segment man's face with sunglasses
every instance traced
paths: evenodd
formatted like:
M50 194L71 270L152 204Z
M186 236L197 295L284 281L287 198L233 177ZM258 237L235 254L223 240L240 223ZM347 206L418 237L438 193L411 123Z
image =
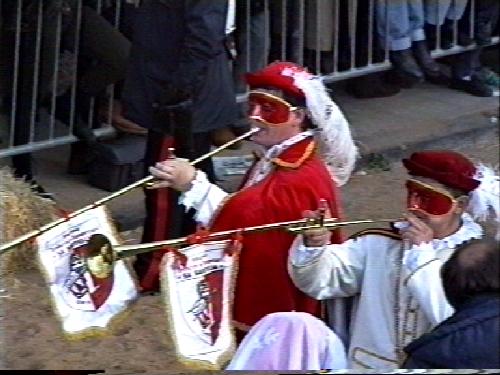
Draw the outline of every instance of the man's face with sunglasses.
M292 105L285 100L281 98L279 91L259 90L250 91L248 99L248 114L252 127L257 127L262 130L251 137L252 141L263 146L268 147L281 143L302 131L303 114L302 110Z

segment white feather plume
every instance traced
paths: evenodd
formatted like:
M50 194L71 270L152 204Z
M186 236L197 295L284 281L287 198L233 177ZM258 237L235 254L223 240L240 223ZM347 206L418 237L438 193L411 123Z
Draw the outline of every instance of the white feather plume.
M312 75L308 72L298 71L291 69L284 69L282 74L293 77L295 85L304 92L306 99L306 104L311 120L319 129L317 139L321 155L326 164L331 176L336 183L340 186L344 185L348 180L354 168L358 152L351 134L348 122L343 114L336 104L331 99L322 81L321 77Z
M473 178L480 182L479 186L469 194L470 200L469 199L468 211L473 217L475 219L479 221L487 221L492 214L495 221L496 221L497 229L496 239L500 239L500 178L493 168L488 167L482 164L476 165L476 172Z

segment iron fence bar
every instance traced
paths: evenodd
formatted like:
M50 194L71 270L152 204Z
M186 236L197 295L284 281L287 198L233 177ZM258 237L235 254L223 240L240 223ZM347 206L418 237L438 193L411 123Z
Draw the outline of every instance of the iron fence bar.
M82 15L82 0L78 0L77 5L76 26L74 42L74 59L72 73L72 85L71 90L69 130L68 135L71 135L73 132L76 118L75 117L75 105L76 101L77 81L78 60L79 52L80 38Z
M305 16L305 0L300 0L299 3L299 43L298 50L299 48L298 60L297 64L303 65L304 63L304 34L305 26L304 28Z
M384 61L387 62L389 61L389 1L391 0L385 0L385 10L384 8L385 16L385 39L384 44L385 48Z
M40 59L41 43L43 16L43 2L40 1L38 4L37 16L38 14L36 30L35 53L35 58L33 74L33 81L30 113L29 134L29 142L32 142L34 140L35 128L35 123L38 105L37 106L38 98L39 85Z
M373 60L373 35L374 13L374 1L376 0L369 0L368 31L368 58L367 65L371 67Z
M316 32L316 37L315 41L316 45L315 56L315 67L317 74L321 74L321 51L320 40L321 24L320 13L321 1L323 0L316 0L315 3L316 6L315 9L316 24L314 29ZM312 30L312 27L308 27L311 28Z
M73 143L79 140L73 135L67 135L51 139L47 139L42 141L37 141L24 145L14 146L10 148L0 149L0 158L7 157L28 152L36 151L62 145ZM104 127L106 128L95 129L94 134L98 137L112 136L116 133L114 129L110 127Z
M96 102L95 97L91 97L89 102L89 106L87 118L87 127L90 129L92 129L94 122L95 104Z
M436 19L436 43L435 50L437 51L441 51L441 28L440 21L439 8L439 4L437 4L435 8L436 16L435 21Z
M87 128L92 129L94 121L94 114L96 101L95 97L91 97L89 103L89 107L87 117ZM96 13L100 15L102 14L102 0L98 0L96 4ZM121 3L118 0L117 3Z
M457 46L458 42L458 20L456 16L456 0L452 0L452 4L451 4L453 11L453 33L452 37L453 41L453 46Z
M270 0L265 0L264 3L264 51L260 51L257 53L267 53L268 50L269 52L270 44L270 31L271 29L270 22L269 1Z
M356 21L357 15L357 0L349 0L348 5L349 32L351 54L350 55L350 67L351 69L355 68L356 63L356 37L357 19Z
M333 73L336 73L338 71L338 67L339 45L339 39L340 41L339 34L339 0L333 0L334 2L334 36L333 57Z
M342 72L334 72L329 74L323 75L323 78L326 83L329 83L357 77L364 75L388 70L392 68L390 61L380 63L375 63L368 66L358 68ZM477 48L477 44L473 44L465 47L459 47L447 50L431 51L431 55L434 59L456 54L456 53L468 51ZM237 95L237 103L244 103L247 99L247 93L242 93ZM500 43L500 37L492 37L491 43L486 46L496 45Z
M60 59L59 58L61 44L62 30L62 13L58 11L57 16L56 37L55 44L56 42L52 82L51 103L50 117L49 130L49 139L54 138L55 118L57 102L57 89L59 74L58 75Z
M251 70L251 59L250 55L251 47L251 15L250 0L247 0L246 3L246 10L245 8L246 14L245 21L246 25L245 46L246 53L245 60L246 69L245 69L247 72Z
M286 61L287 57L287 45L288 23L288 16L287 18L288 13L287 0L282 0L281 5L281 12L282 16L281 25L282 28L281 33L281 59ZM270 51L267 48L266 51Z
M108 114L107 123L110 124L112 123L113 110L114 106L115 90L115 85L113 84L108 87L109 93L108 110ZM114 26L118 30L120 25L121 1L118 1L117 0L115 9ZM95 98L91 98L94 99L95 102Z
M475 21L474 23L475 17L475 13L476 9L475 4L475 0L470 0L470 12L469 17L470 17L469 21L469 25L470 31L469 29L471 39L474 39L475 35Z
M324 75L323 78L326 83L329 83L357 77L364 75L388 70L392 68L391 62L384 62L382 63L378 63L363 67L349 70L344 72L338 72L334 74ZM458 52L463 52L473 50L477 48L477 44L473 44L465 47L459 47L453 48L446 50L432 51L431 56L435 59L447 56L456 54ZM493 37L491 43L487 46L495 45L500 43L500 37L496 36L498 37Z
M13 147L14 143L14 138L15 132L14 132L16 120L17 110L17 97L18 93L19 73L20 52L22 19L22 0L17 0L16 17L15 47L14 48L14 67L12 87L11 112L10 124L9 147Z

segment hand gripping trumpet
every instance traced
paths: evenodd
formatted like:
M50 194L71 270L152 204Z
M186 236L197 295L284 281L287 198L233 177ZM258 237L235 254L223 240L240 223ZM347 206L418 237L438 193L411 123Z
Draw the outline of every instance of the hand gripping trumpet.
M102 198L88 205L69 214L65 217L47 224L36 230L30 232L0 246L0 256L11 249L42 234L59 225L73 218L123 195L132 190L143 186L148 187L154 182L154 177L150 175L127 186L119 190L108 196ZM251 130L211 151L190 162L193 166L215 155L225 149L249 137L261 129L253 128Z

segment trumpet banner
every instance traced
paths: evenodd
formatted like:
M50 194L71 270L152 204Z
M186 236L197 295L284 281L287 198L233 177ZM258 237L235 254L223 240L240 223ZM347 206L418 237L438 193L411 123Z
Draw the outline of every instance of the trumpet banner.
M75 335L86 335L105 331L112 320L127 309L130 303L138 297L136 284L126 264L121 260L115 262L112 250L108 243L104 243L94 250L88 248L87 243L90 237L95 234L105 235L112 245L118 244L117 236L103 206L99 206L71 219L41 235L37 239L39 261L49 287L55 310L62 323L63 331L70 336Z
M215 241L191 246L181 250L187 258L186 264L180 265L176 254L171 252L166 253L161 264L162 295L166 306L169 323L169 332L174 344L178 359L190 367L216 370L221 369L234 353L235 343L231 319L234 284L238 264L236 255L228 256L225 251L228 241Z

